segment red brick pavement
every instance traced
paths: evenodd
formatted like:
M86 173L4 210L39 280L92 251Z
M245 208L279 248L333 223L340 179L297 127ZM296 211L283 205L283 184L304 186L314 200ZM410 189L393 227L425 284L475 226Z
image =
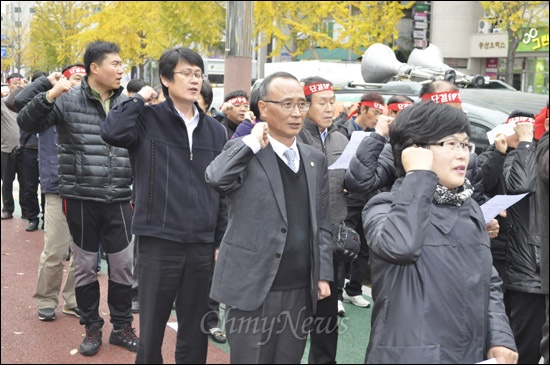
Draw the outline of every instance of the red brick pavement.
M47 363L66 364L76 364L135 363L135 354L121 347L108 344L108 339L112 326L109 322L108 306L106 302L107 284L107 275L102 273L99 277L101 294L100 311L106 322L103 331L103 343L97 355L90 357L83 356L77 351L84 335L84 327L80 325L77 318L62 313L63 300L60 296L60 304L56 311L56 319L52 322L43 322L38 320L36 307L32 296L35 288L39 258L43 245L43 232L39 230L34 232L26 232L27 221L16 217L12 220L1 220L1 363L43 364ZM163 353L164 362L170 364L175 363L174 355L176 332L172 329L167 327L164 340ZM212 343L209 343L208 357L207 362L213 364L229 364L229 355ZM139 335L139 316L137 313L134 317L134 326ZM169 321L175 321L174 317Z

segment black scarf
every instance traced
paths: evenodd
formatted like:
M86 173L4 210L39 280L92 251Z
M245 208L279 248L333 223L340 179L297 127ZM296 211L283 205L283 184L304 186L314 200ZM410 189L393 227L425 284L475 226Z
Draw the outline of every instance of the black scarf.
M434 200L436 204L443 204L457 206L461 206L473 193L474 189L469 180L465 178L464 184L457 188L449 190L449 189L439 184L437 186L436 191L434 195Z

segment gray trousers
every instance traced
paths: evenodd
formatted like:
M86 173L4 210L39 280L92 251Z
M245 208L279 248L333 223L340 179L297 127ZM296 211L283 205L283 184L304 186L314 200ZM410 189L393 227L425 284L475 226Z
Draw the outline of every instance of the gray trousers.
M311 317L312 313L309 287L296 289L279 291L270 291L264 303L255 311L245 311L234 308L226 310L225 328L230 348L230 364L300 364L306 344L307 336L311 326Z

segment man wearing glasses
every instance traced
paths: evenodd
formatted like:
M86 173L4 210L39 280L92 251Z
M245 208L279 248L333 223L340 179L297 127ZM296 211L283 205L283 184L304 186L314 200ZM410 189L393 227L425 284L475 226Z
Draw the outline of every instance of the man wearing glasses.
M230 139L235 132L239 124L241 124L245 119L249 110L249 98L244 90L236 90L231 92L225 96L221 111L224 117L219 121L226 127L228 140Z
M134 165L136 199L132 230L139 242L138 272L140 319L140 341L135 363L163 363L162 346L166 326L175 300L178 329L175 358L176 363L206 364L208 341L205 322L213 259L226 226L225 200L205 183L205 169L221 151L228 138L222 125L204 113L197 103L204 77L204 65L201 56L189 48L179 47L165 51L159 59L159 75L166 101L153 105L146 104L158 95L152 87L145 86L133 97L113 110L102 125L101 134L104 140L113 145L127 148Z
M258 107L263 121L256 124L249 135L230 140L206 170L206 180L215 190L227 196L228 212L228 226L221 245L212 283L211 298L226 304L226 331L230 348L231 363L300 363L305 348L311 315L315 312L317 301L330 296L329 282L333 280L328 174L325 156L314 147L296 142L296 137L301 131L309 104L306 100L302 85L294 76L284 72L269 75L260 86Z

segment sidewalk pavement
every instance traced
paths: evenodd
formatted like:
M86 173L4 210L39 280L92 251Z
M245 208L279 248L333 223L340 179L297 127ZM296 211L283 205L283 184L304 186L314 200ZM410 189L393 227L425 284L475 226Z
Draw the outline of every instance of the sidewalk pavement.
M1 363L43 364L47 363L68 364L135 363L135 354L119 346L111 345L108 341L112 326L109 322L109 311L106 300L108 276L104 270L99 277L101 298L100 303L100 313L105 320L103 331L103 344L96 356L86 357L77 352L85 334L84 326L80 325L78 318L62 313L63 301L60 295L60 303L56 311L56 319L48 323L38 320L36 305L32 297L36 283L39 257L43 248L43 231L25 232L27 221L20 218L17 211L12 220L1 220ZM167 326L163 348L163 358L165 363L174 364L176 332ZM213 364L229 364L229 355L210 341L207 362ZM134 314L133 326L139 336L139 314ZM104 260L101 269L106 270L107 264ZM170 321L176 321L174 311Z
M100 312L105 320L103 331L103 343L98 353L92 357L87 357L78 353L79 346L86 332L76 317L62 313L63 301L60 295L60 303L56 311L56 319L51 322L38 321L37 310L32 296L35 288L39 258L43 248L43 231L26 232L27 221L20 219L20 212L17 208L13 219L1 221L1 363L42 364L46 363L67 364L116 363L135 363L135 354L119 346L110 345L107 341L113 326L109 323L109 310L106 302L108 277L106 260L102 262L102 271L98 278L100 285ZM373 308L359 308L345 302L346 316L340 318L339 337L337 359L338 363L358 364L363 363L370 332L370 319ZM209 339L208 357L206 361L210 364L229 364L229 344L218 344ZM167 325L163 348L164 363L171 364L175 363L174 355L176 338L176 331ZM135 314L133 325L139 337L139 314ZM309 348L309 340L301 363L306 365ZM372 304L369 287L363 286L363 292ZM175 311L168 322L176 322Z

